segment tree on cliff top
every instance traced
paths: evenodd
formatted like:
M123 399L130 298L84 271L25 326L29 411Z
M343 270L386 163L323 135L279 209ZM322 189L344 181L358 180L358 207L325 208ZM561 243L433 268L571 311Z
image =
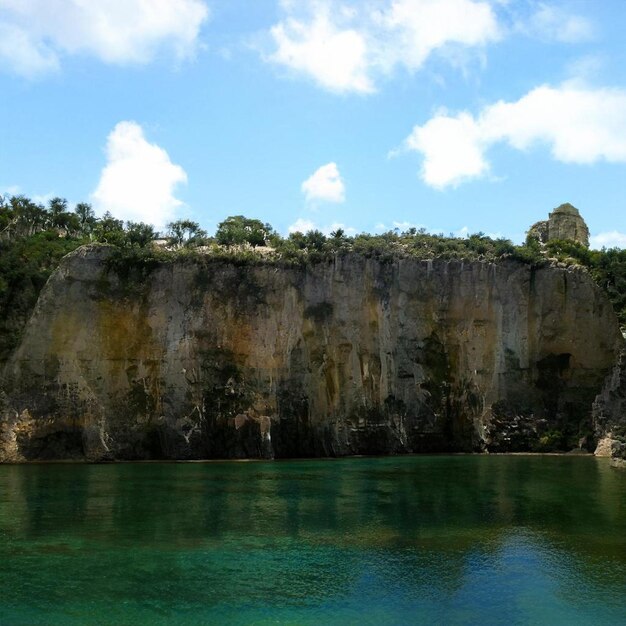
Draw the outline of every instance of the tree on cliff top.
M98 221L95 215L95 213L91 205L87 203L81 202L75 206L74 212L77 217L79 225L79 229L82 234L91 234L95 227Z
M236 216L231 216L219 224L216 233L216 238L218 243L226 246L239 245L247 243L254 247L264 245L266 241L274 232L270 224L261 222L260 220L247 218L241 215Z
M33 202L24 196L14 196L10 198L0 197L0 235L6 240L31 236L45 229L48 222L48 214L45 208L41 205Z
M178 220L168 224L168 238L171 244L177 247L188 246L194 245L206 236L206 231L200 228L199 224L190 220Z

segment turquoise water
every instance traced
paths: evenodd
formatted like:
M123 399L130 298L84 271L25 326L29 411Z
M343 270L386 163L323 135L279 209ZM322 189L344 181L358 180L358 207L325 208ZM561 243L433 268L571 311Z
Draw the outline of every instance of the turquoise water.
M626 624L626 473L609 468L607 461L584 457L463 456L422 456L392 458L240 463L0 466L0 624L343 624Z

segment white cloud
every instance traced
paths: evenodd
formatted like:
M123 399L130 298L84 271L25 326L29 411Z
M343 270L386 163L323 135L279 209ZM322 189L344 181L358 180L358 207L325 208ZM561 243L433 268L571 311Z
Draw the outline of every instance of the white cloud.
M606 58L600 54L589 54L576 58L568 63L566 67L567 74L575 80L593 80L597 78L604 69L606 64Z
M46 206L53 198L58 197L58 194L51 192L43 194L34 194L31 199L34 203L39 204Z
M0 195L4 196L7 195L12 196L16 196L20 194L21 188L17 185L12 185L4 187L0 187Z
M297 232L306 233L312 230L318 230L327 236L331 234L331 233L340 229L343 230L346 235L351 236L356 234L357 232L355 228L348 226L342 223L335 222L329 225L323 226L319 226L312 221L304 218L299 218L298 220L288 227L288 233L291 234Z
M338 230L344 231L344 234L348 236L354 236L357 232L355 228L348 226L343 223L334 222L328 226L324 227L321 229L324 234L329 235L334 232Z
M321 86L332 91L367 93L374 91L377 78L392 73L398 66L412 71L418 70L433 53L452 47L469 48L481 47L500 38L500 29L495 12L489 2L481 0L386 0L375 4L363 3L359 9L327 0L307 0L298 3L285 1L281 3L287 16L271 28L270 33L276 49L267 59L310 77Z
M449 117L445 112L437 115L421 127L416 126L405 142L406 149L421 152L424 156L422 178L428 185L438 188L442 188L450 184L458 184L466 179L480 176L488 171L489 166L483 155L484 147L479 126L471 115L463 112L456 117Z
M402 231L406 231L412 228L419 229L423 227L423 225L407 221L398 221L394 220L392 223L394 229L398 229Z
M617 247L620 248L626 248L626 234L615 231L611 231L602 233L590 237L590 245L592 249L600 249L604 247L609 248Z
M108 210L117 218L150 223L160 228L175 217L175 209L183 204L174 195L174 190L178 184L187 182L187 175L181 167L172 163L166 151L157 145L149 143L145 138L141 126L131 121L124 121L117 124L108 137L106 149L107 163L102 172L98 186L91 196L97 210L101 213Z
M331 162L320 167L306 180L301 184L301 189L305 196L307 201L312 202L318 200L329 202L340 203L345 201L345 186L341 177L336 163Z
M392 66L396 64L404 65L411 70L418 70L433 52L440 50L450 44L470 47L483 46L500 38L500 30L494 10L488 2L473 0L393 0L388 7L375 14L375 20L384 30L387 35L378 53L385 65Z
M58 194L53 192L49 192L44 194L28 194L29 199L34 203L46 206L52 198L58 197ZM12 185L7 187L0 187L0 196L14 196L25 195L19 185Z
M489 173L490 165L486 157L487 150L494 144L505 143L518 150L526 151L538 144L548 145L554 159L567 163L588 164L603 160L610 162L626 162L626 91L612 88L591 89L572 81L558 87L540 86L513 103L501 101L485 107L476 117L465 111L453 116L441 111L421 126L416 126L404 143L404 149L421 153L424 159L421 176L425 183L436 188L457 185L467 180L482 177Z
M424 232L431 235L439 235L444 236L444 229L438 228L429 228L424 225L408 221L398 221L394 220L389 228L383 223L379 223L374 226L375 232L382 232L390 230L397 230L401 232L406 232L411 229L416 229L419 233ZM476 230L472 230L466 225L454 231L449 232L450 236L461 238L466 238L473 234L479 232ZM483 233L493 239L501 238L502 234L498 232ZM522 235L519 239L523 239Z
M59 67L58 57L53 50L31 36L27 31L16 26L0 21L0 65L4 66L21 75L29 76L56 71ZM0 11L0 20L3 15Z
M270 56L270 60L311 76L322 86L331 90L340 92L344 91L369 92L373 91L373 86L367 74L366 43L363 35L353 29L342 29L332 22L329 6L321 5L309 24L291 17L272 27L271 34L277 46L275 53Z
M566 43L576 43L589 40L593 37L594 29L590 21L581 16L571 14L559 6L540 3L527 22L518 24L518 29L529 35L534 35L541 38Z
M299 219L288 227L288 232L289 234L297 232L306 233L312 230L316 230L317 228L314 222L307 220L303 218L299 218Z
M204 0L101 0L87 2L83 0L0 0L0 59L6 67L16 73L30 76L58 69L62 55L75 54L91 55L109 64L148 63L163 49L168 49L178 58L189 56L195 51L200 27L208 17L209 12Z

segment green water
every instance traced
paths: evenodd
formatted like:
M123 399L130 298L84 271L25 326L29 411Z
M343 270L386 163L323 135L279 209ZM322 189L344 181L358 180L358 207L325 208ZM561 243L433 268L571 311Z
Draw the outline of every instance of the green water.
M0 466L0 624L298 624L615 624L626 623L626 473L609 468L607 461L586 457L423 456L394 458L243 463Z

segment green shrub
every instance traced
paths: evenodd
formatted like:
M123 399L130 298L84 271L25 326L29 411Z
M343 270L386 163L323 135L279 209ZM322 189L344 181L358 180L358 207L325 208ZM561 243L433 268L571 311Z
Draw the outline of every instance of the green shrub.
M12 350L19 342L24 327L37 301L40 292L51 274L58 265L62 257L82 244L84 240L77 238L59 237L58 233L53 231L42 231L30 236L8 241L0 241L0 363L5 361Z
M216 233L216 239L219 244L227 246L248 244L254 247L264 245L274 232L271 225L262 223L260 220L247 218L242 215L228 217L218 225Z

